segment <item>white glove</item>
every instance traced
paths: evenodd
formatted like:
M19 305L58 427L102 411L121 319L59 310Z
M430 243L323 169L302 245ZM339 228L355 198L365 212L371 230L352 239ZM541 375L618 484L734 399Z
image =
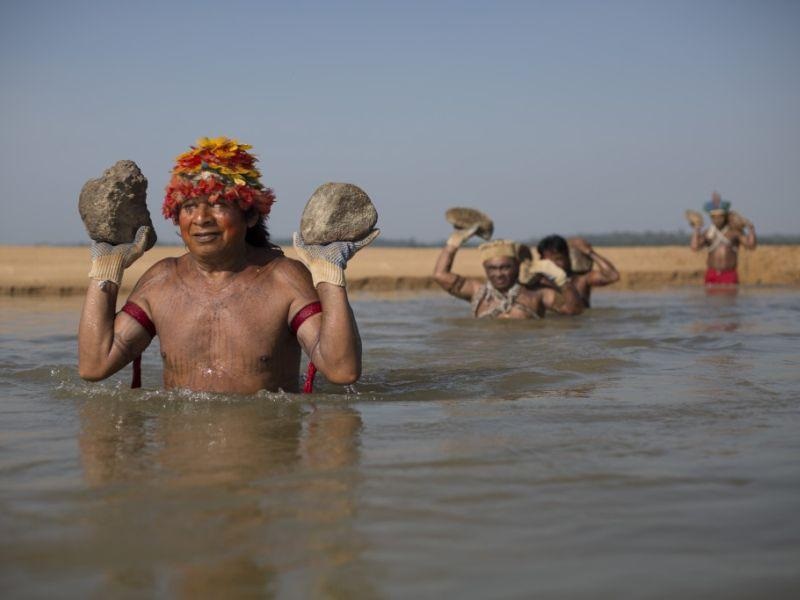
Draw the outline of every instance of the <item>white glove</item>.
M554 283L556 286L561 287L567 282L567 273L550 259L543 259L534 262L531 272L533 274L542 274Z
M469 228L463 229L456 229L450 236L447 241L447 246L454 248L458 248L466 242L471 237L476 233L479 228L478 223Z
M92 260L92 265L88 276L92 279L102 282L110 281L119 286L121 283L124 269L128 267L143 255L150 227L144 225L138 229L133 243L114 245L104 242L93 242L90 249Z
M293 244L299 258L311 273L314 287L323 282L330 283L341 287L345 286L344 270L349 259L358 251L372 242L380 233L380 229L375 229L365 238L356 242L340 241L322 245L309 245L304 242L301 235L295 231L293 235Z

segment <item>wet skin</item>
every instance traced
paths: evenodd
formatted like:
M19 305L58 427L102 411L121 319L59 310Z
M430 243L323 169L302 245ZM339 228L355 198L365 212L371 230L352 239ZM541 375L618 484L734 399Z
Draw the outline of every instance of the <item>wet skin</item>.
M438 257L434 270L434 278L441 287L450 294L463 300L471 301L474 296L482 291L483 282L476 279L469 279L459 276L451 271L453 261L458 250L457 247L446 245ZM552 287L541 287L537 289L523 288L517 297L517 302L525 306L528 310L516 306L498 318L526 319L531 318L533 314L543 317L547 309L561 310L562 300L557 290ZM483 263L485 273L492 286L504 293L517 282L519 273L519 261L509 257L497 257ZM498 302L490 299L482 301L478 308L478 314L490 311Z
M153 265L141 278L128 299L139 305L156 325L164 369L164 385L202 391L250 393L263 389L297 391L301 347L330 381L344 384L354 382L360 374L360 340L344 288L321 282L315 291L308 271L300 262L283 257L281 250L251 246L245 242L246 229L258 220L258 214L249 215L236 206L199 199L183 203L177 223L188 253L178 258L167 258ZM120 369L148 346L151 340L141 325L125 313L114 316L117 287L112 283L104 289L90 284L79 331L79 372L84 379L101 380ZM306 305L321 300L324 312L308 318L295 336L288 328L292 318Z
M618 281L620 277L619 273L609 260L595 252L591 245L582 238L573 238L576 242L576 248L592 258L594 264L597 268L586 273L576 274L572 273L571 257L557 252L546 251L543 258L548 258L571 275L570 279L586 308L591 307L591 292L593 287L599 287L609 285Z
M708 253L707 262L707 268L721 271L736 270L738 262L738 250L741 245L750 250L755 249L757 243L754 229L751 225L745 233L730 228L722 234L730 241L730 244L721 243L712 251ZM690 245L693 250L699 250L710 246L711 242L699 227L694 229ZM721 231L728 225L728 214L711 214L710 219L716 228Z

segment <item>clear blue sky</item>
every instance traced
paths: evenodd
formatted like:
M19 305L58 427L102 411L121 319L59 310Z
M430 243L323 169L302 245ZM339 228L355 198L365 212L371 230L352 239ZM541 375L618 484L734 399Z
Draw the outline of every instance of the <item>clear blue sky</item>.
M273 237L288 237L296 228L306 198L323 181L348 181L364 187L377 205L384 237L432 241L448 235L443 212L453 204L480 207L495 219L497 236L525 239L545 234L621 230L675 230L684 226L683 209L698 208L716 188L765 233L800 233L800 1L467 2L93 2L3 2L0 9L0 190L2 243L80 242L86 239L76 206L81 185L121 158L136 160L149 180L148 204L161 240L177 240L173 227L159 216L163 192L174 157L203 135L230 135L254 145L266 183L278 196L270 222Z

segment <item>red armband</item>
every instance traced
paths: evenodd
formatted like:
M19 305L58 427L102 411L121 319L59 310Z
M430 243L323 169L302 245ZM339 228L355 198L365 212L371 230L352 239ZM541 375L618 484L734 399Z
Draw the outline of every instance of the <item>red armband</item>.
M156 330L155 326L144 310L138 305L133 302L129 301L122 307L121 312L124 312L136 320L141 325L142 325L152 338L156 336Z
M322 312L322 304L318 301L309 304L302 308L294 317L291 322L290 327L292 333L296 334L302 324L309 318L314 315Z
M124 312L136 320L149 334L151 338L156 336L156 330L155 326L144 310L134 302L128 301L122 308L120 312ZM141 388L141 354L133 359L133 370L131 388Z
M318 301L307 305L298 312L292 320L290 326L291 331L296 335L299 328L307 319L314 315L322 312L322 304ZM309 362L303 389L303 393L313 393L313 382L317 369L313 362Z

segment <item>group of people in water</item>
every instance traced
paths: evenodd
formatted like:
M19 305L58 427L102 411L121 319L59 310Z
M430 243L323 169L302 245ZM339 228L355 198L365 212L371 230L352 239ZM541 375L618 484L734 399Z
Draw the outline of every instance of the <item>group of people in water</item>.
M311 391L317 369L332 383L353 384L361 375L361 340L347 294L344 272L349 259L378 236L377 228L360 241L339 241L321 245L308 244L295 232L293 240L299 261L288 258L269 239L265 222L275 199L272 190L263 186L249 146L225 137L201 140L176 160L161 212L177 226L188 253L158 261L140 278L120 312L115 311L124 270L144 253L147 230L141 227L133 243L112 246L95 242L92 246L92 268L79 328L79 375L89 381L103 380L133 361L135 387L141 383L138 368L141 354L158 334L165 387L203 391L250 394L259 390L299 392L301 351L311 359L303 391ZM541 319L549 312L576 316L590 307L592 288L614 283L621 277L611 261L597 253L586 240L551 235L538 242L536 258L527 246L503 239L486 242L478 247L487 281L463 277L451 271L456 252L478 229L477 225L454 230L435 263L434 278L449 294L470 302L473 316L481 318ZM693 230L692 248L709 250L707 283L735 283L736 252L740 244L753 249L756 242L752 223L746 222L747 234L728 224L729 205L715 195L708 210L713 224L703 232L702 223Z
M550 311L566 315L577 315L589 308L592 288L611 284L619 280L619 273L611 262L597 253L587 241L581 238L574 238L569 242L559 235L551 235L541 240L536 249L539 257L535 260L529 247L510 240L494 240L479 245L479 252L487 281L465 278L452 272L451 268L456 254L463 243L475 234L477 226L457 230L450 236L435 265L434 278L443 289L452 295L470 302L473 316L479 318L541 319ZM573 270L571 255L578 251L589 263L589 269L578 273ZM596 271L591 268L593 262L599 267Z
M481 244L478 249L487 281L465 278L452 272L451 268L458 249L479 230L479 225L467 228L458 228L448 239L435 265L434 276L438 284L451 295L470 302L473 316L479 318L541 319L550 311L565 315L578 315L590 307L592 288L610 285L618 281L621 276L610 260L596 252L584 238L576 237L568 240L558 235L547 236L538 243L535 258L528 246L509 240L495 240ZM703 230L703 217L695 211L687 211L687 217L693 229L690 245L695 252L704 249L708 252L705 284L710 288L738 286L737 262L739 246L754 250L756 246L755 228L751 222L730 210L730 202L723 200L717 191L704 207L711 221L710 226Z

